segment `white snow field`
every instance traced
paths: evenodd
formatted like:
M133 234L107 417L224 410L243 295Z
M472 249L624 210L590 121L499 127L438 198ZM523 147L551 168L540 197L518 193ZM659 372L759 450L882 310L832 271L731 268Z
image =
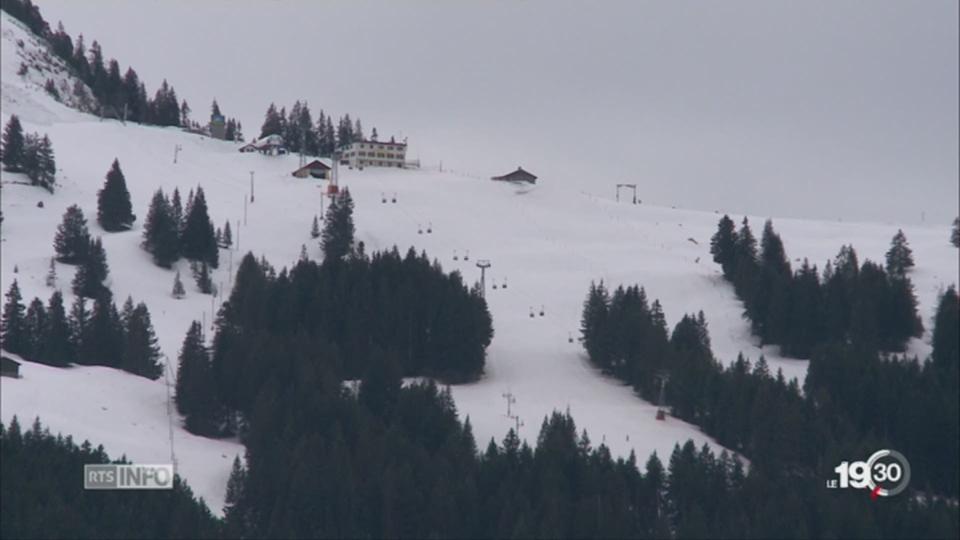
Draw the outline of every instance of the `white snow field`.
M355 196L357 235L368 250L415 247L438 259L446 270L460 270L470 283L480 278L477 259L489 259L486 294L496 329L482 380L452 388L461 417L469 416L481 448L493 437L499 441L515 422L507 416L506 392L515 396L512 412L522 420L521 436L534 444L541 420L553 410L569 410L595 443L605 442L616 456L626 456L632 449L642 461L654 450L665 460L676 443L689 439L721 449L698 429L674 418L656 421L655 406L638 398L631 389L591 368L576 338L582 304L591 280L603 280L609 285L641 283L650 298L661 300L671 328L683 314L703 309L709 323L714 354L726 363L742 352L753 360L764 353L773 369L803 380L807 362L781 357L773 347L758 348L730 286L724 282L708 251L719 214L614 202L612 180L591 179L583 185L559 185L543 177L536 186L518 187L485 179L517 167L489 155L492 170L476 175L420 170L341 170L340 182ZM211 297L197 292L184 260L178 264L189 294L180 301L170 296L175 271L157 268L139 246L149 199L158 186L168 193L178 186L184 198L190 189L202 184L215 226L230 220L239 249L221 251L221 265L213 279L228 294L232 268L247 250L266 257L278 269L294 262L305 244L311 257L319 257L319 244L309 236L310 222L319 211L325 182L291 177L299 157L239 154L238 145L170 129L102 121L58 104L33 83L15 74L20 61L10 52L12 40L25 39L23 30L3 13L2 122L17 113L27 132L38 131L51 136L59 169L56 194L23 184L24 176L2 172L2 258L0 284L4 293L16 278L27 303L36 295L45 301L53 291L44 285L55 229L68 205L82 206L93 235L102 235L110 268L109 284L119 304L129 295L148 304L162 350L174 364L184 334L193 319L211 320ZM25 361L21 379L0 379L0 413L6 423L15 414L27 425L37 416L53 431L104 445L111 455L142 462L167 462L170 452L165 380L151 381L111 369L92 367L57 369ZM820 266L846 243L854 244L860 257L881 260L897 225L774 220L791 258L807 257ZM911 353L928 355L929 329L938 291L958 279L957 251L948 244L949 223L928 227L904 227L918 265L912 275L928 333L910 344ZM172 430L179 471L216 514L221 511L231 461L244 450L237 441L201 439L181 429L178 417ZM96 194L114 157L120 160L138 219L132 232L108 234L96 225ZM73 267L57 264L58 284L70 306ZM765 218L750 216L758 238ZM255 180L255 202L249 204L251 171Z

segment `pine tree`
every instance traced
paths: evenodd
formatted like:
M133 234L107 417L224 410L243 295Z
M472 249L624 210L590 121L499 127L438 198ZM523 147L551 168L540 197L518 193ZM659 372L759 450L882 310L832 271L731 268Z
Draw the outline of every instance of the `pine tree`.
M36 133L30 133L24 135L23 156L20 165L20 169L30 180L32 185L39 185L39 151L40 139Z
M350 254L353 243L355 230L353 220L353 201L348 189L344 189L340 194L332 199L324 228L321 235L321 243L324 255L324 261L340 260Z
M25 142L23 130L19 120L18 116L14 114L10 118L4 129L2 137L2 148L0 148L0 152L2 152L2 162L6 171L17 172L21 171L22 163L24 155L24 146Z
M37 354L40 350L43 338L46 332L46 311L42 301L38 298L34 298L28 306L25 317L25 327L26 345L24 350L21 354L26 358L33 360L37 360Z
M154 264L168 269L179 257L179 243L178 224L170 205L161 190L157 190L152 199L144 225L142 247L153 255Z
M39 177L41 186L53 193L56 180L56 165L52 143L46 134L42 137L39 151L40 169Z
M172 296L177 299L182 299L186 295L184 287L180 277L180 273L181 272L177 271L175 277L172 293Z
M103 248L100 237L90 243L88 254L76 272L72 285L74 294L90 298L98 298L106 288L103 284L109 273L109 269L106 259L106 254Z
M233 244L232 236L232 232L229 219L228 221L227 219L222 230L222 237L223 245L227 248L231 248Z
M244 499L244 488L247 482L247 476L246 471L241 462L239 456L235 456L228 482L225 500L224 513L224 531L228 537L239 537L245 528L244 519L242 519Z
M145 304L139 303L127 317L124 335L125 339L121 367L126 371L151 379L157 379L162 373L162 367L159 362L161 354L151 321L149 312Z
M105 230L112 232L127 230L131 227L136 218L132 211L132 206L130 200L130 195L127 189L124 176L120 168L119 162L116 158L107 174L104 186L98 193L98 221Z
M67 366L73 359L73 347L71 342L70 325L65 312L62 294L56 290L49 299L47 309L47 324L40 349L39 358L44 363L55 366Z
M171 214L177 226L178 237L183 228L184 222L184 213L180 194L178 188L175 188L172 195L170 203Z
M218 431L218 408L215 398L215 389L213 380L209 353L205 345L201 326L198 321L193 321L186 335L180 352L177 376L175 401L178 411L186 417L186 428L193 433L208 436L216 435Z
M932 342L933 346L932 356L934 365L942 370L953 370L953 375L955 380L957 367L960 362L960 302L955 288L952 284L940 298L936 312Z
M14 354L19 354L25 351L29 344L29 339L27 332L25 309L17 281L14 279L6 295L6 302L4 306L2 318L2 331L0 331L0 345L7 351Z
M51 257L48 272L46 276L45 282L46 286L52 288L56 288L56 284L57 280L55 258Z
M960 248L960 217L956 217L953 223L953 228L951 234L951 242L954 247Z
M320 237L320 232L318 219L316 214L313 219L310 234L311 238L315 239Z
M905 277L908 270L914 266L912 251L909 247L905 236L902 230L898 230L891 242L891 246L886 255L886 272L893 278L901 278Z
M273 134L283 134L283 128L281 122L281 118L274 104L271 102L266 113L259 138L263 138Z
M213 286L211 277L209 267L205 261L199 263L191 262L191 266L197 286L201 293L206 294L213 294Z
M737 243L737 236L734 222L725 214L721 219L718 225L718 230L711 239L711 253L715 262L721 265L724 276L728 279L732 279L734 275L735 263L735 247Z
M181 126L190 126L190 117L191 109L184 98L180 106L180 120Z
M124 330L120 316L108 290L104 290L95 300L89 322L86 326L82 340L82 346L78 353L78 361L83 364L94 365L102 365L115 368L121 367L124 344Z
M214 228L210 220L203 190L199 186L191 202L187 204L189 208L184 229L181 238L181 252L185 258L195 261L204 261L214 268L218 267L218 249L214 233Z
M77 295L71 307L69 320L70 330L70 339L74 359L79 351L84 350L84 340L86 336L89 325L90 315L86 305L86 298Z

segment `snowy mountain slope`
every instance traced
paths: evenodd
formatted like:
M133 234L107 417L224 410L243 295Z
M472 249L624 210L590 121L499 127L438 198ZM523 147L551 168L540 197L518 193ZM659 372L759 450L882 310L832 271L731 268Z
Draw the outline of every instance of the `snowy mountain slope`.
M76 117L77 113L71 114L72 110L58 103L52 104L44 88L47 80L52 80L63 102L71 106L80 106L82 102L74 93L74 87L78 80L70 72L62 60L53 54L48 48L45 41L37 37L19 21L10 16L6 12L2 12L2 41L3 45L0 49L0 63L3 75L1 97L4 109L10 106L31 109L36 122L47 123L55 120L61 121L70 116ZM86 96L91 96L92 92L82 81L81 85ZM18 72L22 63L29 69L21 76Z
M714 213L619 203L597 193L613 183L585 185L582 191L559 188L543 177L539 186L524 188L451 173L373 169L342 172L340 183L350 187L356 202L357 237L371 250L391 247L424 249L447 269L460 269L469 282L479 279L478 258L490 259L486 291L496 333L488 352L486 375L478 382L452 388L461 416L469 415L479 444L501 437L515 422L506 416L505 392L517 396L512 410L524 423L519 434L533 442L544 415L567 407L596 444L604 441L617 456L635 450L641 460L654 450L664 459L677 441L714 444L695 427L672 418L656 422L654 406L636 397L629 388L594 371L576 340L580 311L590 281L603 279L610 285L639 283L662 302L671 327L684 313L705 310L717 358L729 363L740 351L755 360L761 352L788 377L803 377L807 362L782 358L771 348L757 349L739 303L709 256L709 241L719 216ZM110 267L109 285L120 303L128 295L148 303L163 351L173 361L191 319L211 320L211 297L196 292L184 261L178 263L189 293L182 301L171 298L174 271L156 268L139 245L148 203L155 188L188 190L202 183L215 225L230 219L239 249L223 252L213 280L229 291L232 266L249 249L279 267L293 263L305 243L311 257L319 256L319 245L309 237L310 221L320 210L322 187L316 180L291 177L299 161L295 156L270 157L237 153L237 145L163 128L104 121L64 108L41 90L22 88L28 99L3 100L1 120L18 113L27 131L49 132L57 155L59 185L55 194L15 183L20 176L1 172L3 213L0 284L4 292L16 278L26 299L49 297L51 290L44 285L54 232L66 207L77 202L85 211L92 233L102 235ZM21 380L0 379L0 412L6 422L14 414L29 420L38 414L52 429L104 444L110 452L139 461L163 460L169 451L165 384L102 368L78 367L63 371L26 362ZM776 219L790 257L807 257L819 264L835 255L841 244L852 243L862 258L881 260L896 226ZM243 449L237 442L197 439L175 425L175 447L181 472L215 512L220 511L230 462ZM913 275L928 331L938 288L958 279L957 251L947 243L947 227L904 227L919 265ZM138 219L132 231L107 235L96 224L96 194L114 157L120 159ZM69 305L73 267L57 264L58 282ZM3 89L17 84L16 66L3 62ZM924 340L915 340L910 348L923 356L930 349ZM251 170L255 180L255 203L248 203ZM382 195L397 193L397 203L382 203ZM758 234L763 219L750 217ZM9 24L4 15L4 51ZM174 165L174 147L182 148Z

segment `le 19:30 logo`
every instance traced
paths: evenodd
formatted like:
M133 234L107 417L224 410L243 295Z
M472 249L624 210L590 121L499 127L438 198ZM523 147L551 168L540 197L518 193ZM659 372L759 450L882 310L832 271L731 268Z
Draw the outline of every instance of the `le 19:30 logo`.
M911 471L909 462L902 454L894 450L884 449L874 453L865 461L841 462L834 470L838 475L838 479L827 480L827 487L833 489L844 489L848 488L861 489L868 488L872 499L897 495L905 489L909 483Z

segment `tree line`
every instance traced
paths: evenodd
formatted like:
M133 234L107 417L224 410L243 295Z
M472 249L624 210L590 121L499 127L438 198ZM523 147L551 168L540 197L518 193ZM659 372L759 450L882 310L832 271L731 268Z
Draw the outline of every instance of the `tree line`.
M802 393L796 380L786 382L781 373L772 374L762 355L754 366L742 356L725 368L711 354L709 335L703 314L683 316L669 337L659 302L648 304L644 290L638 287L619 288L611 295L602 284L592 284L584 305L582 324L583 343L592 364L633 386L643 398L657 403L662 383L664 403L678 417L698 425L724 445L747 455L755 468L767 472L788 468L809 479L830 477L831 468L854 449L862 453L887 445L904 450L911 460L925 465L914 467L914 484L924 491L957 496L958 406L957 367L960 362L956 291L952 286L943 294L937 309L933 357L928 361L883 357L875 349L854 343L820 343L814 350Z
M271 103L266 111L260 134L260 138L274 134L281 135L284 139L286 147L292 152L302 151L306 154L320 156L331 156L336 149L364 139L363 127L359 118L353 120L348 113L341 117L334 126L332 115L328 115L321 109L315 123L307 102L297 100L288 111L285 106L278 110L275 104ZM373 133L375 138L376 131L374 127Z
M175 476L172 490L145 490L137 491L85 490L80 479L85 464L130 463L125 459L111 461L103 446L93 447L87 440L78 446L70 436L53 435L37 419L29 429L22 429L17 418L13 417L9 424L0 423L0 514L0 536L7 538L221 538L221 526L203 502L195 497L189 487L179 476Z
M34 298L27 307L24 303L18 284L15 279L6 295L0 331L0 343L5 350L29 360L57 367L66 367L72 363L112 367L152 379L158 378L162 373L161 355L148 307L142 302L135 304L129 296L120 310L116 308L109 290L101 291L90 307L83 296L77 296L67 314L61 291L53 292L46 305L38 298Z
M799 269L793 272L782 242L769 220L765 224L758 252L756 239L745 217L738 231L729 216L723 216L711 241L711 253L743 303L753 332L763 343L780 345L783 354L808 359L816 345L826 342L854 343L872 350L902 352L910 338L922 336L924 326L917 314L917 301L908 275L915 262L905 236L901 230L893 238L884 266L865 259L861 266L853 246L843 246L834 261L828 261L822 274L805 259Z
M0 160L3 164L5 170L12 172L23 172L30 180L32 185L41 187L53 193L55 188L56 178L56 164L51 140L45 133L42 137L37 133L24 134L21 124L17 115L11 115L4 129L0 146Z

